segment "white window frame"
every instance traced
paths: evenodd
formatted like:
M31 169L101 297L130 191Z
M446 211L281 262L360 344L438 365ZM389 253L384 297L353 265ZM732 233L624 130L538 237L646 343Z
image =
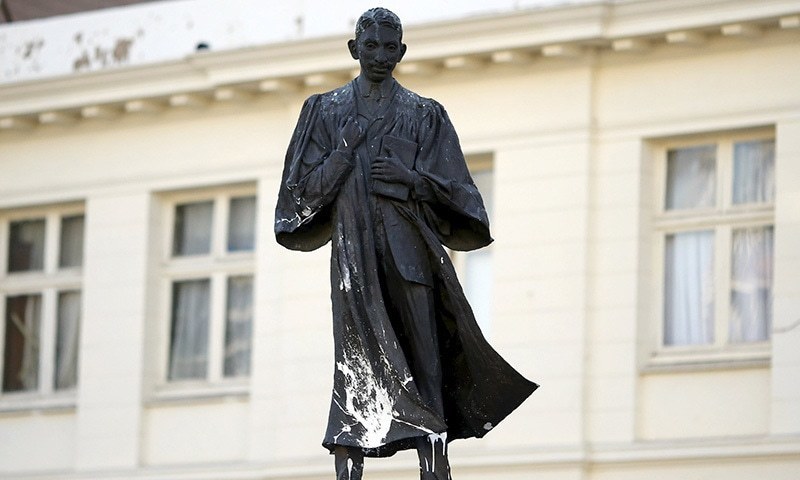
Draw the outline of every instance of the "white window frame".
M653 218L653 281L654 316L658 327L651 329L653 334L651 353L645 368L656 370L675 367L702 368L717 366L757 366L768 365L771 351L771 341L735 344L728 341L730 310L732 233L734 229L751 227L774 226L774 203L734 205L732 201L733 175L733 145L741 141L776 140L773 128L758 128L746 130L689 136L676 139L668 139L652 143L655 163L655 184L652 192L655 211ZM709 229L714 232L714 319L714 343L706 345L664 345L665 273L666 238L668 234ZM691 209L670 211L666 209L667 159L669 150L712 144L716 145L716 193L715 206L707 209Z
M154 400L179 400L188 397L205 397L223 394L246 394L249 389L249 376L225 378L224 373L224 351L227 299L227 278L237 276L252 276L255 280L255 268L256 244L252 251L227 252L229 206L232 198L252 196L257 198L256 184L244 184L170 193L161 195L161 230L159 304L159 321L158 378ZM169 370L172 315L173 282L210 279L210 300L208 362L206 379L191 379L169 380L168 375ZM173 242L176 207L182 204L213 201L210 254L203 255L173 256ZM257 226L259 214L257 209L255 222ZM259 231L256 226L256 243Z
M83 203L68 203L59 205L14 209L0 212L0 321L0 372L3 372L5 342L6 298L22 295L41 295L41 314L39 356L38 387L35 391L3 392L0 385L0 411L21 409L75 407L76 388L55 390L56 344L58 313L58 295L62 292L76 291L81 292L83 303L82 266L60 268L59 263L62 218L80 215L86 216ZM8 272L10 235L10 225L13 221L45 219L45 236L43 269L39 271ZM85 252L86 224L84 223L84 250ZM83 314L78 321L82 322Z

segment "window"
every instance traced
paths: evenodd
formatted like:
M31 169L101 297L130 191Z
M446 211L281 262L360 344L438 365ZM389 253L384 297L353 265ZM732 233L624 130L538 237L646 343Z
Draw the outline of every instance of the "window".
M492 245L480 249L468 252L450 252L463 288L477 321L485 335L489 335L491 322L493 273L492 266ZM491 224L493 209L494 186L493 159L491 154L469 155L467 162L470 172L477 187L482 196Z
M665 350L697 349L728 351L764 346L769 341L772 318L772 303L774 168L774 140L771 132L752 132L709 138L698 138L668 144L661 150L659 208L655 223L659 238L661 283L661 346Z
M164 379L169 383L188 382L218 383L248 377L250 373L251 339L252 333L256 198L252 187L238 187L167 196L165 216L167 229L164 268L166 311Z
M2 370L2 396L45 396L74 390L78 382L78 354L81 311L81 272L83 261L84 216L81 205L72 205L45 209L30 209L0 213L0 267L3 275L0 279L0 346Z

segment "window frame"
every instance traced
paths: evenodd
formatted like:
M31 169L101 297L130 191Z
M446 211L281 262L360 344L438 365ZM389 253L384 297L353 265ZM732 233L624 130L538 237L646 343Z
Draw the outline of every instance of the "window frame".
M61 204L0 210L0 318L2 322L0 329L0 372L4 372L6 330L5 326L7 301L9 297L28 295L40 295L41 306L39 346L38 384L35 390L4 392L0 384L0 411L36 408L74 408L80 377L77 385L69 388L57 389L55 376L57 365L58 305L60 293L79 291L83 305L83 263L86 257L86 215L84 202L70 202ZM10 226L14 221L41 219L45 221L43 266L42 270L9 272ZM80 266L60 267L62 219L74 216L84 216L83 239L83 261ZM82 308L78 319L79 329L84 317ZM80 365L80 338L77 352Z
M651 143L654 162L654 184L652 202L655 208L652 217L653 253L653 312L658 324L651 330L653 335L651 353L645 368L657 370L663 368L722 365L758 366L768 364L771 352L771 341L743 343L731 343L728 338L731 315L730 299L732 278L732 243L733 231L740 228L775 226L775 202L752 204L733 204L734 144L743 141L776 140L774 128L754 128L743 130L693 135L655 141ZM665 345L665 275L666 239L669 234L701 230L714 231L714 343L698 345ZM710 144L716 145L715 170L716 191L714 208L667 210L666 206L668 154L670 150Z
M251 276L255 280L259 214L257 189L255 184L240 184L162 194L160 201L161 225L160 251L158 255L160 265L158 290L159 294L158 316L161 320L158 327L157 380L154 393L156 400L180 400L189 397L204 397L225 394L247 394L251 376L224 377L224 357L228 278L239 276ZM209 341L207 353L207 369L205 378L189 379L169 379L169 370L171 351L173 286L176 282L208 279L210 284L209 304ZM173 255L176 209L179 205L212 200L211 241L209 253L180 256ZM253 250L228 251L229 208L231 200L240 197L256 197L255 234ZM256 294L253 290L253 309Z

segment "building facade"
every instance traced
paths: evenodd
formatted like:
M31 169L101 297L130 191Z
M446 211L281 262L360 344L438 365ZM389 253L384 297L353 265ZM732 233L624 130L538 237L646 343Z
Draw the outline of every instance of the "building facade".
M543 386L486 439L454 442L449 450L455 479L797 479L800 468L800 5L793 1L624 0L556 6L407 27L409 50L396 75L401 84L446 106L491 212L495 243L484 251L453 255L489 340L522 373ZM345 49L347 34L223 51L200 51L182 59L0 84L0 477L11 479L330 479L333 463L321 446L333 374L327 248L304 254L285 251L273 241L272 216L286 147L304 98L347 82L357 66ZM368 479L416 478L416 455L408 452L366 464Z

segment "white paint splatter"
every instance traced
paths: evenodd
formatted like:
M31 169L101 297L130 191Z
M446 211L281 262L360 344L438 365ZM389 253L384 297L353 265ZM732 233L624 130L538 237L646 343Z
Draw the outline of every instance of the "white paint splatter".
M348 292L352 289L351 280L350 265L346 253L343 255L340 254L339 258L340 280L339 289ZM341 233L339 233L339 245L342 246L345 242L343 237ZM353 266L355 270L355 266L353 265Z
M344 377L344 405L336 401L337 406L347 415L353 418L364 430L359 444L366 448L377 448L383 444L394 419L393 410L394 401L389 391L377 381L369 365L369 361L361 354L350 351L345 357L343 362L337 362L337 368Z
M491 422L487 422L483 427L484 429L488 431L492 429L493 427L492 423Z
M285 223L291 223L296 221L300 221L303 219L301 219L299 214L296 214L294 218L284 218L276 220L276 224Z

